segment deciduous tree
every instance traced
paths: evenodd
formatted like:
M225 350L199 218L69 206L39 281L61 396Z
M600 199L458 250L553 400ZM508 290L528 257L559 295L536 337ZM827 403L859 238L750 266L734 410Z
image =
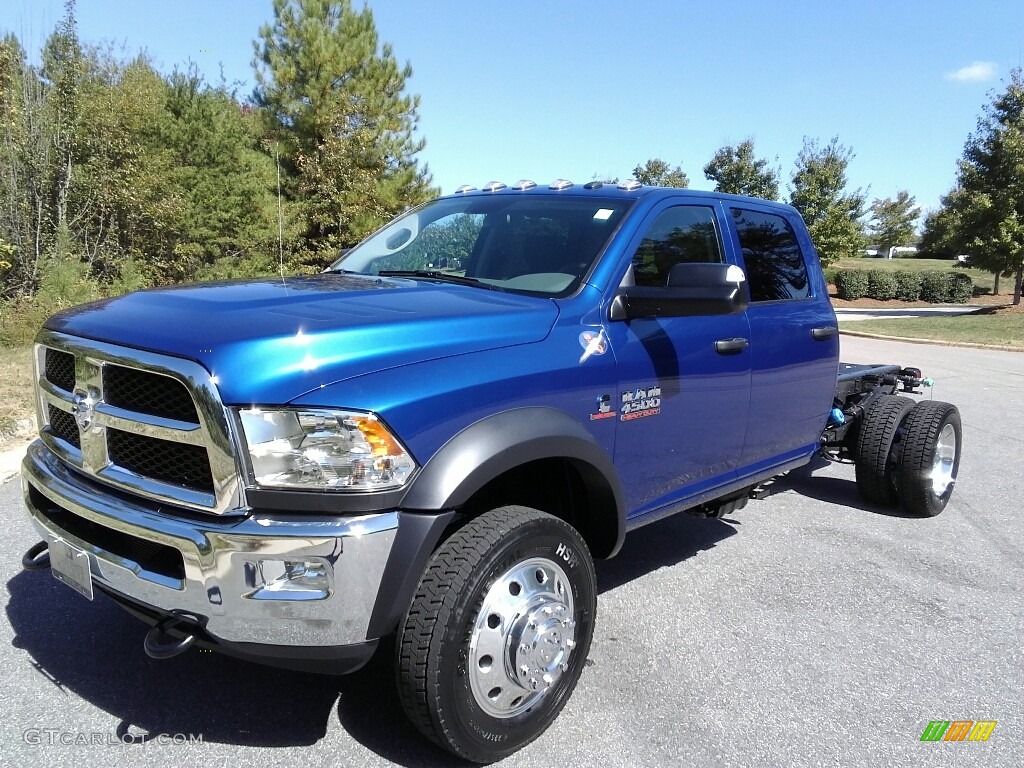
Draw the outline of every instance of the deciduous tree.
M914 235L917 220L920 216L921 209L915 205L915 199L906 190L900 190L895 198L875 199L870 207L871 219L868 230L869 234L881 251L887 252L893 247L907 244Z
M767 159L755 157L753 139L747 139L734 146L728 145L721 147L703 170L707 179L716 182L715 190L720 192L752 196L769 200L777 200L779 193L779 172L770 166Z
M846 171L854 153L839 143L837 136L822 147L814 140L806 138L796 161L796 166L792 179L790 202L800 212L806 223L823 264L827 265L840 258L860 256L865 246L864 226L862 220L865 213L865 196L859 188L848 193Z
M672 167L665 161L657 158L653 158L646 161L643 165L639 165L634 168L632 174L634 179L646 185L680 188L689 188L689 178L680 166Z
M999 275L1012 275L1014 279L1014 304L1020 304L1024 274L1024 77L1020 69L1014 69L1004 91L994 95L978 120L976 129L967 140L958 168L958 193L946 197L946 220L952 231L952 239L971 255L971 264Z

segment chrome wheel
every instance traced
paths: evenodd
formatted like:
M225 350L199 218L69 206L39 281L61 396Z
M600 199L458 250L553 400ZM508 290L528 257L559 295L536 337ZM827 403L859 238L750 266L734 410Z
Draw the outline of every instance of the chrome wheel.
M573 595L568 577L559 565L547 558L533 558L517 564L495 580L485 594L473 627L468 671L473 697L480 708L495 718L510 718L527 711L537 703L568 669L568 660L576 645Z
M955 479L955 464L957 445L956 432L952 424L946 423L940 432L936 441L931 473L932 489L936 496L942 497Z

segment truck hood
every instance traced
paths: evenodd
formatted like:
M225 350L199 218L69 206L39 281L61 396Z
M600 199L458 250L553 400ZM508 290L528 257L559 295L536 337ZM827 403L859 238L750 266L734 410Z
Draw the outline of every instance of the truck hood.
M45 326L54 331L195 360L216 376L223 400L229 404L282 404L319 387L371 372L461 354L539 341L547 336L559 313L554 301L468 286L404 279L324 274L313 276L222 282L143 291L67 310L50 318Z

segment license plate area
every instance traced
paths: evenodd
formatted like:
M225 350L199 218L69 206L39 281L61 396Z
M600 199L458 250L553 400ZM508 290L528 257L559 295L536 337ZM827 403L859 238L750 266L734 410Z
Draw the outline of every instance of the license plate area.
M51 570L53 577L70 587L89 600L93 600L94 596L89 557L88 553L70 544L62 539L57 538L50 543L49 550Z

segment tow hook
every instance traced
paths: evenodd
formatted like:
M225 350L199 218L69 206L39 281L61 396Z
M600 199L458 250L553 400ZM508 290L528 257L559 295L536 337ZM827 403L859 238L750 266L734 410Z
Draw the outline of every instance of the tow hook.
M183 638L173 638L167 632L181 624L194 624L194 620L189 616L180 612L173 612L161 620L149 630L144 639L144 649L148 657L159 660L172 658L186 652L195 643L195 634L189 634Z
M48 542L44 540L34 545L23 555L22 562L23 569L27 571L36 571L46 569L50 567L50 558L48 550Z

